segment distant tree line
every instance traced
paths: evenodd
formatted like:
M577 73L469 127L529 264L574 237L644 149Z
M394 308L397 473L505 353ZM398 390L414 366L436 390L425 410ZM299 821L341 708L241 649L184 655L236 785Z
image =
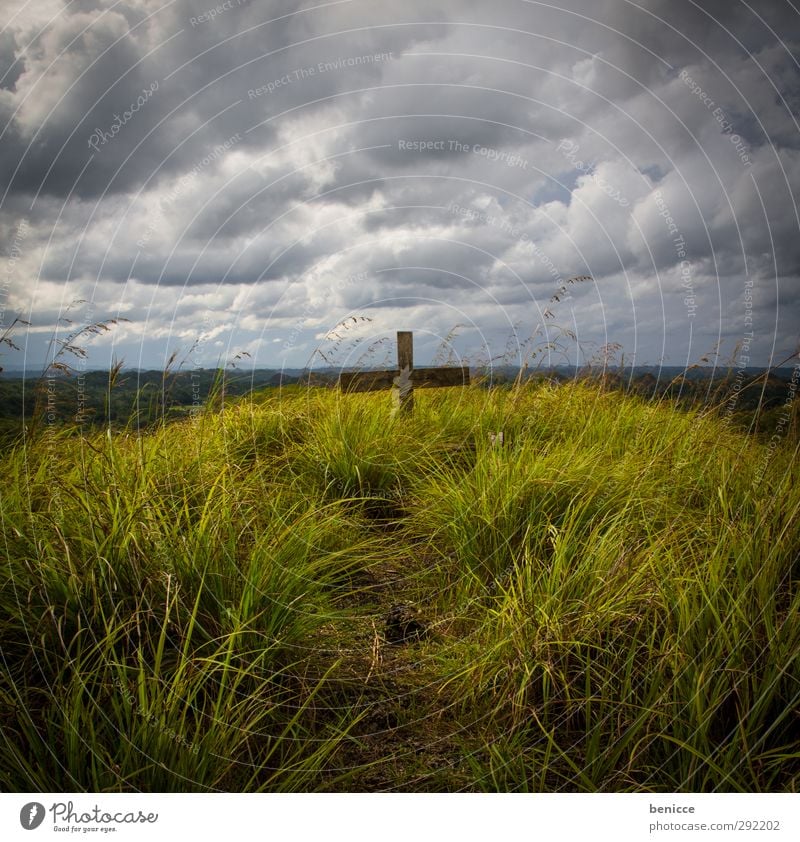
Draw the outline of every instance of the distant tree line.
M90 371L40 379L6 374L0 376L0 430L6 433L17 431L23 419L27 425L42 409L42 395L47 387L56 397L49 400L49 423L64 425L112 425L145 427L154 423L183 418L200 409L217 409L229 398L237 398L258 390L296 384L329 387L336 385L339 369L330 368L312 371L282 371L271 369L240 370L204 369L166 373L158 371L120 371L112 379L107 371ZM620 390L652 400L668 400L685 407L701 405L715 408L731 422L758 432L771 432L785 403L790 385L791 369L783 369L773 373L717 370L713 379L707 369L633 369L560 368L523 371L511 365L473 371L473 380L488 388L508 388L520 380L558 383L579 379L605 390Z

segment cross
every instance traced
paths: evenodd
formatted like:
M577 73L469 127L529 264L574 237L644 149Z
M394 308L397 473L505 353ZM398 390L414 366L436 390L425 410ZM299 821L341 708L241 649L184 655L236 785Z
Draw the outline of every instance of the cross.
M391 387L395 412L408 413L413 409L413 388L444 387L466 385L470 383L469 366L431 367L413 368L413 335L411 331L397 331L397 355L398 365L397 369L343 373L339 376L339 386L342 391L351 392L361 392L374 391Z

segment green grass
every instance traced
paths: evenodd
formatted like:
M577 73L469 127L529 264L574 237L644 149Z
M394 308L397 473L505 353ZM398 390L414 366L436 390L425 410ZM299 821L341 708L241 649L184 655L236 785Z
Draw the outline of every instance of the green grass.
M687 411L578 383L489 390L478 388L418 391L413 417L391 419L388 394L344 395L322 389L277 389L144 434L44 428L2 454L0 634L0 788L13 791L276 791L372 789L546 791L797 791L800 787L800 527L796 410L777 446L737 431L712 411ZM431 630L420 642L390 647L381 638L383 612L395 602L414 602ZM503 431L504 445L491 445L490 434Z

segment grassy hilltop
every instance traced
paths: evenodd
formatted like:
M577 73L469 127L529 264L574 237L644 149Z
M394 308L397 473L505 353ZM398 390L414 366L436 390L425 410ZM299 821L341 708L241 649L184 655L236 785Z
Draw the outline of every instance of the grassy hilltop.
M289 387L142 433L47 428L2 454L0 633L0 787L7 791L199 791L206 790L799 791L800 782L800 499L797 401L774 438L749 436L712 411L688 410L578 383L530 385L504 389L469 388L418 392L414 417L390 420L387 394L343 395L324 389ZM400 602L413 605L423 636L397 644L385 641L387 612Z

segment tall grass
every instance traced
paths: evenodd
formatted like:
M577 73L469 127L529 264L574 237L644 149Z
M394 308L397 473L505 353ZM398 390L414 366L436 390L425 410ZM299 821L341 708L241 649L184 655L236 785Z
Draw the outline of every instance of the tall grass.
M529 427L502 449L479 445L475 465L468 471L441 469L421 481L409 528L417 535L435 534L441 571L450 578L449 602L481 622L464 647L441 653L442 664L469 714L482 709L499 739L486 752L490 786L513 789L520 785L574 789L756 790L798 786L800 754L796 706L800 698L800 633L797 582L800 547L800 494L795 481L798 468L787 448L765 488L754 483L762 446L725 431L714 416L672 412L613 395L564 388L524 398L514 411L529 416Z
M383 762L369 750L375 711L389 724L380 733L385 752L399 754L380 780L381 787L522 790L797 790L800 783L800 595L800 526L796 415L777 448L733 430L715 413L686 411L586 385L519 384L509 389L429 390L418 394L413 417L390 419L388 397L295 388L273 391L145 433L44 429L3 454L0 697L0 785L10 790L291 790L360 788ZM431 630L421 642L393 649L380 639L381 614L392 602L417 602ZM434 746L462 755L445 774Z
M352 526L340 504L300 497L269 475L242 472L212 447L198 448L193 440L202 431L190 425L175 425L143 439L97 435L82 439L61 435L46 448L39 442L8 455L3 466L12 479L3 495L2 531L8 562L3 568L3 698L15 713L4 735L3 781L7 787L105 790L111 788L303 788L341 737L343 724L333 719L318 724L308 710L320 684L305 682L303 669L316 629L328 619L328 593L352 563L341 554Z

